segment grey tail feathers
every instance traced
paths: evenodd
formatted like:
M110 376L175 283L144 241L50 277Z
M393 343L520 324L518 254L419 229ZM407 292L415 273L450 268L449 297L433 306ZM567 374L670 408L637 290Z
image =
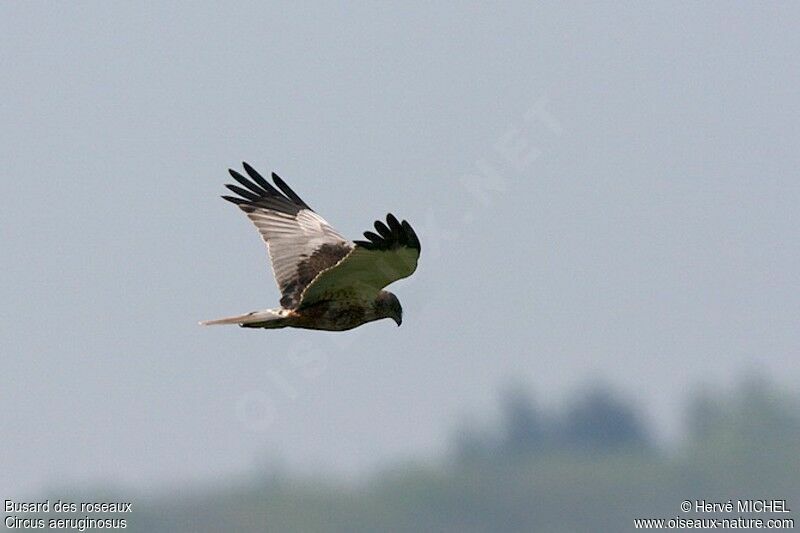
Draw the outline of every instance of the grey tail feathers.
M263 310L261 311L255 311L241 315L222 318L213 320L201 321L200 324L205 326L212 325L238 324L243 327L282 327L281 323L285 317L281 310Z

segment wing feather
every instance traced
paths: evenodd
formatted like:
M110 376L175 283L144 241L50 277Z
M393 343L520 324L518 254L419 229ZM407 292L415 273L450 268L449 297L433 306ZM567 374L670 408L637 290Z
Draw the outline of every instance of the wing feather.
M255 193L258 198L267 194L267 190L263 189L254 183L250 181L238 172L232 169L229 169L229 173L235 180L248 189L254 193ZM234 186L230 185L226 185L229 189Z
M300 308L324 300L336 299L345 294L349 297L371 302L383 288L395 281L410 276L416 269L421 249L419 239L410 224L406 221L400 222L390 213L387 217L388 226L376 222L375 227L381 235L368 231L363 234L369 241L354 241L355 247L335 265L321 272L309 284L301 295Z
M259 173L252 167L247 163L243 161L243 166L249 177L262 188L264 192L270 194L275 195L279 195L278 191Z
M273 171L272 176L273 180L278 187L286 196L292 200L297 204L307 209L312 209Z
M384 239L389 239L392 237L392 233L390 229L381 221L377 219L374 224L375 229L380 235Z
M354 249L354 244L346 240L326 221L316 213L276 174L271 175L276 186L271 185L247 163L242 164L249 178L234 170L229 170L230 174L242 187L230 183L225 186L237 196L222 196L240 207L256 227L267 246L275 279L282 294L281 306L291 309L299 305L303 291L321 272L335 265Z
M227 184L224 186L232 192L247 200L253 201L257 201L261 196L253 193L241 188L231 184Z

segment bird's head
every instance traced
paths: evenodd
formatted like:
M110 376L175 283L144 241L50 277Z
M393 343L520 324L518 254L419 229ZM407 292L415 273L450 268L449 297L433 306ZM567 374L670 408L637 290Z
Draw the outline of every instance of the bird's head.
M378 313L381 318L392 318L396 323L398 327L402 324L402 318L403 312L402 307L397 297L393 293L386 291L381 291L378 295L375 301L375 307Z

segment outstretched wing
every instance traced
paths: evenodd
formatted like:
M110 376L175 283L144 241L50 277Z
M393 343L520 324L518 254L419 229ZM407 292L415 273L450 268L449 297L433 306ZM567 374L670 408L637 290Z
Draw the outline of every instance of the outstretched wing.
M315 212L276 174L272 172L273 186L246 162L242 164L249 178L230 168L229 173L241 186L226 184L227 188L238 196L222 196L227 200L239 206L255 225L267 246L275 278L282 295L280 302L284 308L293 309L299 305L303 291L321 272L337 264L355 248L354 244L346 240Z
M371 302L383 288L395 281L409 276L415 271L421 250L419 239L410 224L404 220L400 222L391 214L387 214L388 226L381 221L374 222L377 233L370 231L364 232L367 241L354 241L355 248L334 266L321 272L302 293L300 306L307 306L320 301L346 298Z

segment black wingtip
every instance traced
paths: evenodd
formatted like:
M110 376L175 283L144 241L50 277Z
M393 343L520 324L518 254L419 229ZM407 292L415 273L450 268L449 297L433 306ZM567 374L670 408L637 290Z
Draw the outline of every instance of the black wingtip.
M402 220L401 224L408 242L408 245L411 247L421 251L421 245L418 237L412 226L406 220Z
M230 175L241 187L228 183L224 186L241 198L226 196L224 198L242 207L249 204L252 209L260 208L273 210L295 216L302 209L312 209L276 174L272 174L278 189L270 183L246 161L242 161L242 166L247 176L234 169L227 169Z
M373 232L369 231L365 231L363 234L368 240L377 245L380 245L385 239L381 236Z
M374 226L377 232L385 239L391 238L392 234L391 230L380 220L375 220Z
M254 202L259 200L262 196L254 193L240 187L230 184L225 184L225 187L229 189L233 193L237 194L243 198Z
M311 209L288 185L283 179L274 172L273 171L272 177L275 184L285 195L296 203L306 208Z
M250 178L262 188L265 192L275 194L279 194L277 190L257 171L250 165L246 162L242 162L243 167Z
M225 195L221 196L221 198L227 201L235 204L240 206L249 203L248 201L241 198L230 196Z
M392 229L393 232L399 230L401 226L398 220L392 213L388 213L386 218L390 229Z
M392 213L388 213L386 217L386 223L380 220L375 221L374 226L377 233L370 231L363 232L367 240L365 241L359 240L353 242L357 245L368 250L388 250L401 247L406 247L421 250L420 242L415 232L409 223L404 219L401 223Z
M369 250L375 250L382 249L382 247L380 247L369 241L359 240L354 240L353 243L357 246L364 249Z

